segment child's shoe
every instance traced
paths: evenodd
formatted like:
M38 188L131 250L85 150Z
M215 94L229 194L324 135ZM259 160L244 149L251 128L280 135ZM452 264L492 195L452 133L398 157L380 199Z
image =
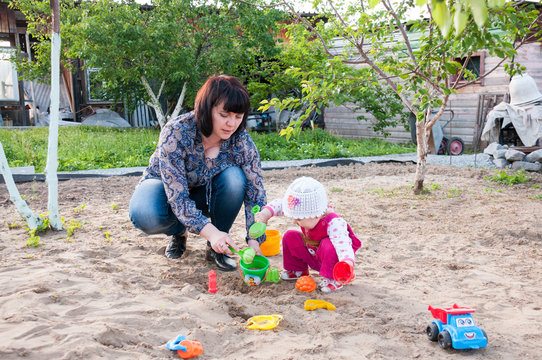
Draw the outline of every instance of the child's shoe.
M308 276L309 274L309 270L307 269L304 271L293 271L285 270L281 272L280 277L283 280L289 281L293 281L298 279L302 276Z
M318 287L321 292L325 293L329 293L333 291L337 290L343 287L343 285L335 280L331 279L324 278Z

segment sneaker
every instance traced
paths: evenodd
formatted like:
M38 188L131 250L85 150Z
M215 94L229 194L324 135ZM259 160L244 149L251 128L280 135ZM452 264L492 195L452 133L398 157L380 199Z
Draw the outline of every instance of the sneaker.
M217 253L209 246L206 251L206 260L215 264L219 270L224 271L232 271L237 270L237 262L225 254Z
M324 278L318 287L321 292L325 293L329 293L333 291L335 291L343 287L343 285L335 280L331 279Z
M282 280L291 281L299 279L302 276L308 276L309 274L309 270L307 269L304 271L291 271L285 270L281 272L280 277Z
M172 236L165 250L165 256L171 259L176 259L181 257L185 251L186 247L187 234L186 231L183 235L178 234Z

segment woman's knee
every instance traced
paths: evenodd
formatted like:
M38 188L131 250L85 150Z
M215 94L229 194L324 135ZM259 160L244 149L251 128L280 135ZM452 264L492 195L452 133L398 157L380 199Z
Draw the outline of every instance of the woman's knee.
M229 167L216 176L216 179L213 180L216 190L220 195L228 198L232 201L240 199L242 201L245 195L247 183L246 177L242 169L238 167Z
M161 233L171 225L168 217L169 207L161 181L154 179L146 180L136 187L129 204L129 213L130 219L135 227L148 234L154 234Z

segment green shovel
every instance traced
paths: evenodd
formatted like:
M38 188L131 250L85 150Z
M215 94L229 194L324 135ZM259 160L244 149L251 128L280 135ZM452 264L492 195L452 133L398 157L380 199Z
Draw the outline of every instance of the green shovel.
M262 222L255 222L249 229L249 236L253 239L255 239L261 236L265 233L266 229L266 224ZM260 207L256 204L251 210L254 215L260 211Z
M232 246L229 246L229 249L233 252L239 255L245 264L251 264L253 261L256 254L254 249L250 247L243 249L239 251L234 250Z

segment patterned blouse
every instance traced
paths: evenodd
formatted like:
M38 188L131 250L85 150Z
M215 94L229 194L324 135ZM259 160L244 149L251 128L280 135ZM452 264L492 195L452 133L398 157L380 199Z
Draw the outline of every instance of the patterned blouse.
M146 179L159 179L163 182L168 201L176 217L193 233L199 234L202 228L211 221L196 208L195 202L189 198L189 191L195 187L206 186L207 204L210 204L212 178L229 167L236 166L242 169L247 179L247 190L244 198L244 202L247 236L248 241L248 229L254 222L254 216L251 211L254 205L265 206L266 196L263 185L261 164L259 154L253 141L246 130L234 135L222 142L218 156L213 160L205 158L201 132L197 129L194 112L190 112L167 122L160 134L159 142L149 161L149 165L143 173L142 181ZM265 235L257 239L261 244L265 239ZM205 162L211 162L210 166Z

